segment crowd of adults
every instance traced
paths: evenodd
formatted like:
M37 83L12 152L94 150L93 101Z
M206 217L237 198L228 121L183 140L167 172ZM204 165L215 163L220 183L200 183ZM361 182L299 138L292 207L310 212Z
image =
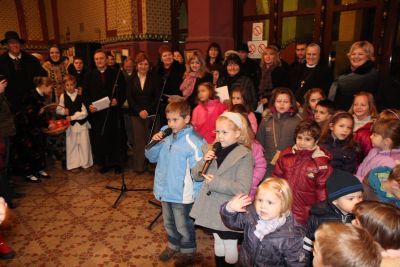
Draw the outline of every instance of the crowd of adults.
M76 56L70 64L56 44L49 47L49 57L45 62L39 54L32 55L21 48L25 42L17 33L11 31L6 33L1 43L7 46L7 51L0 56L0 73L3 78L1 82L4 93L0 94L3 108L0 113L0 132L7 149L6 163L11 163L8 169L14 174L31 175L32 171L13 164L15 157L24 152L16 153L21 132L26 135L26 125L23 123L27 100L35 89L33 81L35 76L48 76L53 86L51 96L46 99L46 103L57 103L64 90L62 83L63 77L69 73L76 78L78 88L90 113L89 120L91 125L90 136L95 163L99 164L101 173L113 169L117 172L121 171L120 163L126 153L127 148L134 148L134 170L140 173L146 171L147 166L144 156L144 147L149 138L151 126L154 120L159 97L160 99L160 120L155 123L155 129L167 123L163 111L168 103L186 99L194 109L197 101L198 85L203 82L211 82L216 87L227 86L229 91L238 86L244 91L246 100L253 111L261 104L267 104L274 88L283 86L291 89L299 103L303 102L305 93L312 88L320 88L336 103L337 108L346 110L350 108L354 94L360 91L375 93L378 87L378 73L374 66L374 48L369 42L363 41L353 44L348 54L349 64L348 70L334 80L326 63L321 57L321 50L318 44L299 41L296 44L296 60L290 65L281 58L279 47L270 44L263 53L260 62L248 57L248 47L244 44L224 54L217 43L210 43L204 58L199 50L185 61L180 51L172 51L168 45L162 45L159 49L159 61L152 65L146 53L141 52L134 56L125 58L120 67L111 53L99 49L93 56L96 67L92 70L86 69L82 58ZM47 137L45 141L48 156L58 159L65 165L65 136ZM111 108L107 110L97 111L92 103L106 96L111 98ZM28 181L41 181L40 177L33 179L27 178Z

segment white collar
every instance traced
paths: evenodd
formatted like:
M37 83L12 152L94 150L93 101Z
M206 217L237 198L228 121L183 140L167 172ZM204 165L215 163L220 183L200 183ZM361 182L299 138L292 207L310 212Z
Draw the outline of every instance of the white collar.
M77 90L75 89L73 93L69 93L67 90L66 92L69 97L72 97L77 95Z
M19 59L21 59L22 55L21 52L17 57L13 55L9 52L8 54L10 58L14 60Z
M41 96L45 96L44 95L37 86L36 89L37 93Z
M313 68L317 66L317 64L311 65L307 64L305 65L309 68Z

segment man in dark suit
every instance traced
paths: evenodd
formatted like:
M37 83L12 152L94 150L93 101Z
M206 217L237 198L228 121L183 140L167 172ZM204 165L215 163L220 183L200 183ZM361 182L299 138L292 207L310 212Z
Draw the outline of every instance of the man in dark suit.
M106 53L102 50L97 50L94 54L94 59L96 68L92 70L86 75L83 86L83 95L85 104L90 113L89 119L92 127L90 133L92 149L95 161L100 167L100 172L104 173L113 168L117 173L121 171L120 165L122 154L121 136L123 131L121 107L125 100L125 83L124 78L119 69L113 69L107 66L107 60ZM94 102L108 96L111 105L106 109L98 110L93 103Z
M33 93L35 86L32 79L37 76L47 76L46 71L41 66L38 60L30 54L22 50L22 46L25 42L25 40L21 39L17 33L13 31L9 31L5 33L5 38L1 42L2 45L6 44L8 51L0 56L0 74L4 75L8 83L7 87L5 90L5 95L10 105L12 112L15 113L19 111L21 107L22 100Z

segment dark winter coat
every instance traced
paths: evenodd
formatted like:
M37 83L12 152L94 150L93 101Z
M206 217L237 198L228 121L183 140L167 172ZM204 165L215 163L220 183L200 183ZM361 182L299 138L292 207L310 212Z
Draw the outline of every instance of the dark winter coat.
M117 99L118 105L89 114L89 120L92 128L90 132L92 148L96 163L104 164L105 158L108 158L110 163L117 163L119 160L121 144L120 143L122 131L121 128L121 118L122 114L120 108L125 100L125 81L122 74L119 75L115 93L112 97L113 88L117 76L118 70L108 68L105 70L105 74L104 82L102 82L101 73L97 68L87 73L83 86L83 96L84 104L89 112L89 107L93 102L108 96L111 101L113 97ZM107 116L109 112L105 128L102 135L102 128Z
M265 152L264 155L267 162L267 176L270 176L274 167L271 162L277 150L282 151L288 147L292 147L295 143L295 139L294 135L295 129L302 119L300 115L298 114L285 113L280 116L275 112L266 111L258 129L257 133L256 138L263 147ZM275 147L274 136L274 128L277 142L277 147Z
M239 213L231 213L226 210L226 203L221 206L220 213L223 221L226 226L234 230L244 230L244 239L242 245L240 246L239 259L240 266L255 266L259 267L264 266L271 266L277 267L282 266L305 266L305 254L302 250L304 231L303 227L296 223L292 216L288 216L284 225L279 228L275 231L263 237L262 242L254 233L259 218L253 205L251 205L247 208L247 212Z
M155 114L156 109L158 101L160 94L161 87L161 82L158 76L152 73L148 72L145 81L143 90L142 90L139 77L135 71L127 81L127 98L129 107L129 111L130 115L138 117L141 110L146 110L149 115Z
M291 87L295 94L296 98L298 102L303 103L305 93L312 88L321 88L325 93L327 95L332 82L331 74L329 69L324 63L320 63L313 68L309 68L306 64L299 66L301 67L296 68L296 72L292 72L292 75L294 75L293 79L295 82Z
M307 221L309 216L309 212L312 206L317 203L325 200L327 195L326 190L326 181L332 172L332 168L329 163L331 156L329 152L322 148L317 147L313 150L299 150L294 146L286 149L282 152L275 166L272 176L286 179L293 191L293 205L292 210L296 221L304 225Z
M357 169L358 147L354 147L350 146L348 140L340 140L336 139L330 136L319 145L324 148L330 152L332 156L330 163L333 169L339 169L354 174Z
M248 77L253 81L254 87L254 88L258 88L259 83L261 75L259 64L254 60L250 58L247 58L245 62L242 62L241 69L242 73Z
M168 72L164 69L163 64L160 62L157 67L154 74L158 75L158 78L165 82L164 94L169 95L177 95L182 96L182 94L180 90L180 86L182 82L183 76L185 70L184 66L183 66L178 62L174 60L171 67L170 71ZM167 101L166 97L163 101Z
M14 117L11 112L9 106L8 102L4 94L5 93L1 94L0 95L0 136L3 137L10 137L14 135L15 135L16 130L15 128Z
M223 86L227 86L230 93L234 88L239 87L240 87L244 90L246 94L246 98L250 106L254 111L257 107L258 100L257 95L252 80L248 77L239 73L238 75L232 76L226 75L219 78L217 82L217 86L219 87Z
M370 61L368 61L353 71L352 72L350 68L345 74L339 76L333 83L329 95L330 99L334 101L337 109L347 110L351 107L354 97L354 95L362 91L369 92L373 94L377 91L379 79L378 71L374 68L374 64ZM333 91L337 91L334 95Z
M271 74L272 88L268 89L269 88L259 88L259 90L258 94L259 98L263 98L265 97L269 99L272 95L272 92L274 88L279 87L287 87L290 85L288 81L288 68L285 67L285 65L280 65L282 66L277 66L272 70ZM263 70L261 67L261 74L260 79L262 78L262 74Z
M68 66L68 70L67 70L69 74L75 77L76 81L76 87L81 87L83 86L84 78L86 74L86 72L85 67L79 74L72 63Z
M332 203L327 200L324 201L313 206L310 212L310 217L307 222L306 233L304 239L304 243L303 247L307 256L308 266L312 266L311 261L312 263L312 258L313 246L315 239L315 233L319 226L324 223L331 222L351 223L354 218L354 214L349 214L345 215Z
M47 77L47 73L40 65L39 61L34 57L25 51L21 51L21 60L20 58L21 70L18 72L16 71L12 60L6 52L0 56L0 74L5 75L8 84L5 90L5 95L9 103L12 113L19 111L24 108L21 102L26 96L32 96L34 92L35 86L33 82L33 78L38 76L42 76Z

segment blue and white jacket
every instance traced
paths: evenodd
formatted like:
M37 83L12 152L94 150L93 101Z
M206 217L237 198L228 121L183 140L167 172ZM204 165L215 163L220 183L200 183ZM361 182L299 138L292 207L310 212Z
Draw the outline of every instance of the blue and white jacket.
M151 163L157 162L157 166L155 172L154 189L153 189L155 197L160 201L187 204L193 203L202 185L202 182L198 182L192 179L191 170L203 156L201 148L206 142L202 137L195 132L192 126L189 125L176 134L171 134L150 149L145 151L145 155ZM161 130L167 129L165 125Z

